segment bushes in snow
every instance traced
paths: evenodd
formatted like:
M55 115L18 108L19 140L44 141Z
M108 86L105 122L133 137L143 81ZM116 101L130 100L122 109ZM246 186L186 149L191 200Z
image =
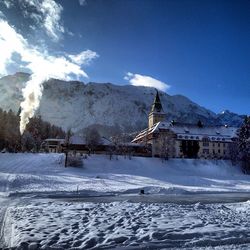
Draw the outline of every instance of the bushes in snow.
M67 167L83 167L83 162L82 157L78 156L68 156L67 163Z

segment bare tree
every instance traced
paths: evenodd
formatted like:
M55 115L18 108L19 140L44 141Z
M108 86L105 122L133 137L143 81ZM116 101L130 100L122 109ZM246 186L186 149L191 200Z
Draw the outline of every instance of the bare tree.
M96 128L93 128L86 130L86 144L88 147L91 153L92 152L95 150L96 146L100 144L101 138L100 134L99 133Z
M160 149L160 155L161 159L163 159L168 160L169 158L174 156L175 149L174 145L175 141L172 134L162 134L159 139Z
M70 137L72 136L71 129L68 129L67 134L66 132L65 145L65 162L64 166L67 167L68 163L68 157L70 142Z

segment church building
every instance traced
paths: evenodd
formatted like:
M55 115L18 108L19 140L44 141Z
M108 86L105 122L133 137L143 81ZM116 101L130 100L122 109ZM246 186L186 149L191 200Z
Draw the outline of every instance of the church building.
M152 157L179 158L195 158L218 159L228 159L230 156L230 148L231 144L237 137L237 128L226 126L205 126L199 120L196 124L180 123L173 121L168 123L166 114L163 109L160 99L158 91L157 92L148 117L148 127L139 133L132 142L147 145L151 145L152 149Z

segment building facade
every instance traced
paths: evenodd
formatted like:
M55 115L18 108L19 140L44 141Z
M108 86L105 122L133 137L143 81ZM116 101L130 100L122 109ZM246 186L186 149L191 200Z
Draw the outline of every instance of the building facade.
M158 91L157 91L148 119L148 127L137 135L132 142L146 145L150 144L152 148L152 156L160 157L181 158L198 158L221 159L226 159L230 158L230 147L232 146L232 142L237 138L237 130L238 128L226 126L205 126L199 121L195 124L189 124L174 122L166 122L166 114L163 110Z
M62 151L62 146L65 142L65 139L50 138L45 140L44 140L41 145L41 151L52 153L61 153Z

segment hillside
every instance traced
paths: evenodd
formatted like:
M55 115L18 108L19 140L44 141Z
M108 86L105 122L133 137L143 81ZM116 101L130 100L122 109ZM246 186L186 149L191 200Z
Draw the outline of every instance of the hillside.
M81 82L74 81L68 82L55 79L51 79L44 83L44 91L39 110L37 110L37 114L41 115L42 119L65 129L71 129L76 132L80 132L81 130L90 126L97 126L103 135L109 135L123 131L129 131L127 132L137 131L143 128L147 125L147 118L155 93L155 89L147 87L139 87L128 85L120 86L109 83L91 83L85 84ZM161 91L160 95L164 110L167 114L167 119L172 121L172 119L183 122L195 123L200 120L207 124L227 124L237 126L242 122L242 116L228 112L217 115L193 102L184 96L180 95L175 95L171 96ZM21 90L29 78L29 74L23 73L17 73L13 75L6 76L0 79L0 107L6 110L11 109L17 112L22 98Z

